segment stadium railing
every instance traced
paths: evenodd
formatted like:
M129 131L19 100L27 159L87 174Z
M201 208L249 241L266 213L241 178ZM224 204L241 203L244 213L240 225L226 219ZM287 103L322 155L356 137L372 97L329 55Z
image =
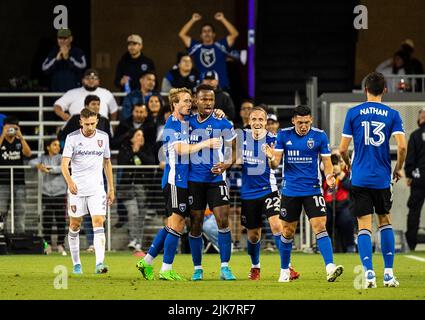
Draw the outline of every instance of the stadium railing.
M415 75L411 74L403 75L398 74L390 75L384 74L387 81L388 92L410 92L425 93L425 74L419 74ZM361 87L363 91L365 87L366 77L361 81Z

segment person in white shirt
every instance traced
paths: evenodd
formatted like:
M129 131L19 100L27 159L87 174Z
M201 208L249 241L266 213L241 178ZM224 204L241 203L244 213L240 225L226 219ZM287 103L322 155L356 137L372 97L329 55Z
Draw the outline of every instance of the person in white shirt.
M81 275L82 269L79 252L79 231L83 216L90 213L92 219L96 260L95 273L107 273L108 267L104 264L105 250L105 241L104 224L107 207L111 205L115 198L112 171L112 166L110 158L109 138L106 133L95 128L98 122L97 114L85 108L80 112L80 123L82 128L71 133L67 136L62 157L61 169L68 187L68 214L70 218L68 241L73 263L73 272ZM103 175L104 168L108 185L108 193L105 192ZM68 165L71 164L72 177L69 171Z
M54 113L66 122L72 115L79 114L84 107L84 100L87 95L95 95L99 97L101 102L100 105L99 114L110 120L117 120L118 106L114 97L110 91L104 88L99 87L100 81L98 72L92 68L85 71L82 81L84 86L74 89L68 91L54 103Z

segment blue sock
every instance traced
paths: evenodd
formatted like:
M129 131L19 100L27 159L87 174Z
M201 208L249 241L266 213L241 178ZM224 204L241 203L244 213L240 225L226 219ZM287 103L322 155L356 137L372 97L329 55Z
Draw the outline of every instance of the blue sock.
M165 239L164 246L164 250L163 263L170 264L172 264L175 256L178 244L180 238L180 234L177 232L169 228L168 233Z
M281 240L280 242L281 233L277 234L273 234L274 239L276 247L276 248L280 250L280 246Z
M202 264L202 254L203 246L202 233L201 235L197 237L193 236L189 233L189 243L193 262L194 266L201 266Z
M395 242L394 233L391 224L380 227L381 243L381 249L384 261L385 268L393 268L394 257L395 253Z
M371 231L370 231L366 229L361 229L358 234L358 249L362 264L363 264L365 271L369 270L373 270L372 261L372 250Z
M281 261L281 269L289 269L289 266L291 254L292 249L293 239L288 239L282 235L280 238L280 244L279 249Z
M161 251L162 250L164 246L164 242L168 232L165 226L164 228L159 231L153 241L148 251L148 254L155 258Z
M232 241L231 237L230 228L225 228L227 229L219 229L218 232L218 244L220 252L220 258L222 263L227 263L230 261L231 251L231 247Z
M247 241L247 251L251 258L252 265L258 265L260 261L259 262L260 253L261 244L260 246L260 240L257 241L257 243L251 243L248 239Z
M327 231L323 231L316 235L316 236L318 247L323 259L326 267L329 263L333 263L333 252L331 240L328 235Z

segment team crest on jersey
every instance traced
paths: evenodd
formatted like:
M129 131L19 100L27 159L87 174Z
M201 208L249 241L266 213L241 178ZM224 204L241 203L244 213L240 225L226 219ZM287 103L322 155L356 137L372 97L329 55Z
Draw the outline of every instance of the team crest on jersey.
M287 212L285 208L281 208L280 213L281 217L285 217L287 214Z
M189 196L188 199L189 205L192 205L193 203L193 196Z
M185 212L186 210L186 204L184 203L180 204L179 203L179 208L180 212Z
M103 146L103 140L97 140L97 142L100 148L101 147Z
M200 58L201 62L204 66L208 68L212 66L215 63L216 59L215 52L213 48L209 49L202 48L201 51Z
M177 140L181 139L180 138L180 133L179 132L175 132L174 135Z
M141 67L142 71L146 71L148 68L147 64L141 64Z
M208 126L205 130L206 134L209 136L210 136L213 130L211 126L212 125L208 125Z
M315 143L313 138L309 138L307 142L307 145L309 149L313 149Z
M76 205L71 205L70 207L72 212L75 213L76 213Z

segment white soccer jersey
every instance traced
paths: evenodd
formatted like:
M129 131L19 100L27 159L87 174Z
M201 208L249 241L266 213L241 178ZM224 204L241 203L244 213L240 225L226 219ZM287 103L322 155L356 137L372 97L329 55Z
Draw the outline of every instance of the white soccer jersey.
M77 186L77 196L89 196L104 192L103 167L103 160L110 158L109 138L107 134L101 130L97 130L93 136L89 137L84 136L81 129L80 129L69 134L66 139L63 153L63 157L71 158L71 175L74 182Z
M68 91L60 98L53 104L55 105L59 105L65 113L67 110L71 116L77 114L79 114L84 107L84 101L87 95L95 95L99 97L100 101L100 105L99 114L109 119L109 114L118 111L118 106L114 97L110 91L106 89L98 87L95 91L88 91L83 87L78 88L74 89Z

